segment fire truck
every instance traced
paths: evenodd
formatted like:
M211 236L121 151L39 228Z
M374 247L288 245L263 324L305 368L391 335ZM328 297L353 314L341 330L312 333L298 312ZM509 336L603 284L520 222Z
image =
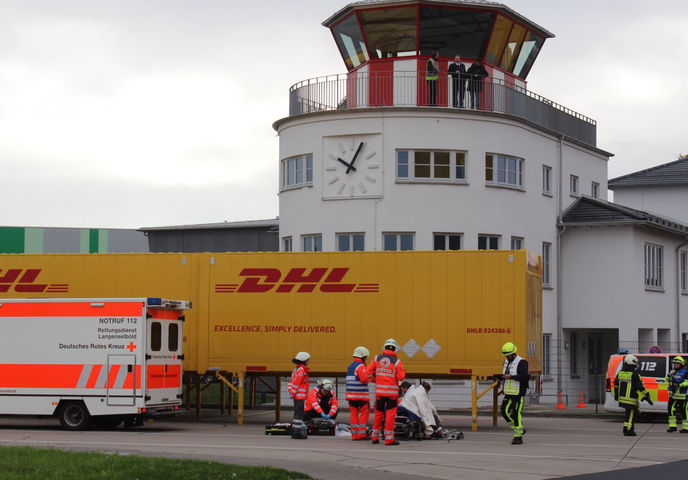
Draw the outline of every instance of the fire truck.
M64 428L71 430L82 430L92 426L113 428L124 422L125 426L139 426L147 416L173 414L180 409L182 393L182 349L184 312L192 307L189 302L159 298L17 299L2 298L0 305L0 415L52 415L57 417Z

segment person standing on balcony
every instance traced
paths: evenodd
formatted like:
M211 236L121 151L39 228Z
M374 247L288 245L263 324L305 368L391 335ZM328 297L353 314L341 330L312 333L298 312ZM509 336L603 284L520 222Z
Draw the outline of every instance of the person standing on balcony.
M462 108L464 107L464 103L467 77L466 74L466 69L459 55L456 55L453 63L448 68L448 72L452 78L452 100L454 108L458 106Z
M426 63L426 80L428 87L428 105L433 106L437 104L437 83L439 76L439 66L437 60L439 54L436 49Z
M471 102L471 108L480 109L480 99L483 86L483 79L489 76L489 74L483 65L480 59L477 59L469 68L467 72L469 79L469 84L468 89Z

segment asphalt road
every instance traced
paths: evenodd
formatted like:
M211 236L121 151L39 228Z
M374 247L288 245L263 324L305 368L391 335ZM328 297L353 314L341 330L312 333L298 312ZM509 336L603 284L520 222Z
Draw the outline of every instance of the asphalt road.
M403 442L395 447L356 442L340 437L311 437L306 440L264 436L264 426L274 417L268 412L249 412L246 425L238 426L225 417L215 416L199 421L180 419L158 421L130 430L67 432L60 429L56 420L13 417L0 417L0 445L27 445L54 448L216 460L222 462L249 465L269 465L304 472L318 479L392 479L409 480L425 478L441 479L520 480L548 479L573 476L577 479L609 480L660 477L664 480L688 477L688 435L666 433L664 423L644 423L637 426L638 437L622 437L620 420L600 418L525 418L527 432L524 445L512 446L510 430L502 423L494 429L489 418L481 419L480 432L471 432L469 417L452 416L445 418L445 424L462 427L465 439L451 442L440 440Z

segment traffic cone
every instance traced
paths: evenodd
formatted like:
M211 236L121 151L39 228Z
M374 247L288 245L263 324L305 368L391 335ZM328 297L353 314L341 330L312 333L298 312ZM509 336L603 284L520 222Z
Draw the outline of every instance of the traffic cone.
M583 392L579 391L579 401L577 405L576 404L576 408L586 408L586 404L585 406Z
M564 403L563 402L563 397L562 392L559 392L558 397L558 402L555 408L558 409L566 409L566 407Z

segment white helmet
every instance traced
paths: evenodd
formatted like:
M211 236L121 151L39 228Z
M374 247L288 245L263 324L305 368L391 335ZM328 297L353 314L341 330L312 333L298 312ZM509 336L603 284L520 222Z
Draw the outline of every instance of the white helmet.
M359 346L354 349L352 356L355 357L359 358L368 357L370 354L369 350L365 347L363 346Z
M307 352L298 352L294 358L294 360L301 361L299 362L304 362L308 361L311 357L311 355Z
M623 361L625 365L628 365L637 366L638 362L638 358L634 355L630 354L625 356Z
M320 387L329 391L332 392L334 391L334 384L331 380L327 379L323 379L320 383Z
M389 347L393 347L395 351L396 350L400 349L400 345L397 343L395 339L391 338L389 338L384 342L383 347L384 348Z

